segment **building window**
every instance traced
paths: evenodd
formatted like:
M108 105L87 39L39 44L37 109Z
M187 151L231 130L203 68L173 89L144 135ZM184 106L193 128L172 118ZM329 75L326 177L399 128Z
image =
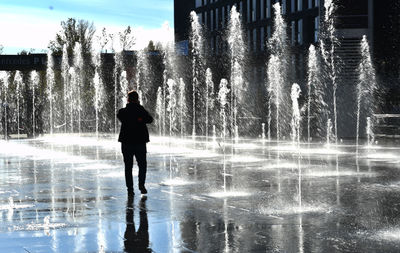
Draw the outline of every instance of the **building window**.
M197 14L198 16L198 20L200 24L203 24L203 13Z
M308 0L308 7L309 9L313 8L312 0Z
M291 44L294 45L295 45L296 39L296 23L297 22L293 21L291 23Z
M264 1L266 0L260 0L260 5L261 15L261 19L265 19L265 10Z
M320 5L320 0L315 0L315 7L319 7Z
M271 26L267 26L267 39L269 40L271 37Z
M295 9L296 7L295 0L291 0L291 11L293 14L296 10Z
M253 51L256 52L257 52L257 29L253 29Z
M298 7L297 11L302 11L303 9L303 0L298 0Z
M202 0L196 0L195 5L196 9L197 8L202 6Z
M222 14L221 27L224 28L225 26L225 7L222 7Z
M251 0L248 0L247 3L247 22L249 23L251 19Z
M208 12L205 12L204 21L205 27L209 28L208 27Z
M318 42L319 38L319 26L320 16L316 16L318 17L315 17L314 34L314 42Z
M247 42L248 48L251 46L251 32L252 31L248 30L247 34L248 40L248 44Z
M211 10L210 15L210 21L211 31L215 30L214 29L214 10Z
M256 0L252 0L252 21L255 22L257 17L256 16Z
M240 5L240 11L242 22L243 20L243 3L241 0Z
M297 41L301 46L303 43L303 21L301 18L298 22L298 36Z
M267 0L266 10L267 16L267 18L271 18L271 0Z
M263 27L261 27L260 32L260 45L261 51L264 51L265 49L265 28Z
M219 22L220 24L219 15L219 11L218 7L215 11L215 16L216 22L215 20L216 26L216 30L219 30Z
M285 15L287 11L287 5L286 0L282 0L282 14Z

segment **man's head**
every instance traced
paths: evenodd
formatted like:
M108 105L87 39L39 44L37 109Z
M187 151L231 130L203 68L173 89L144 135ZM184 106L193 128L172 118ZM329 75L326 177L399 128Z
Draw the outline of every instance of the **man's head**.
M138 93L134 90L130 91L128 93L128 102L131 103L139 103L139 97Z

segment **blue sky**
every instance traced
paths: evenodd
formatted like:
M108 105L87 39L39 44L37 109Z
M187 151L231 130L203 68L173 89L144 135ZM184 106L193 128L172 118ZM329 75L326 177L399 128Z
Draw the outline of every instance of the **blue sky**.
M137 38L137 47L141 47L146 44L149 39L158 40L171 40L173 35L173 0L60 0L0 0L0 45L4 46L3 53L15 53L23 49L28 50L33 47L37 53L47 48L48 41L54 38L56 32L60 30L60 22L70 17L92 21L99 32L105 26L110 33L116 33L123 30L129 25L133 28Z

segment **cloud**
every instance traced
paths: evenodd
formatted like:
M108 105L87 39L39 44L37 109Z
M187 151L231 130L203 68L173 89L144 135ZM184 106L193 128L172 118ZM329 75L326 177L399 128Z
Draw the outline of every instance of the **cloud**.
M54 39L56 34L61 29L60 22L70 17L70 13L45 9L40 10L38 9L18 8L18 12L12 8L0 7L0 11L2 17L0 20L0 45L4 45L4 53L16 53L15 50L20 49L28 50L33 48L37 51L41 51L47 48L49 41ZM131 25L136 41L135 49L140 49L146 47L149 40L158 41L165 43L174 41L174 34L173 30L170 26L168 20L162 23L160 22L158 27L136 26L132 23ZM107 20L102 20L97 23L94 19L94 24L99 34L104 26L109 33L117 34L126 29L127 24L119 24L111 23Z

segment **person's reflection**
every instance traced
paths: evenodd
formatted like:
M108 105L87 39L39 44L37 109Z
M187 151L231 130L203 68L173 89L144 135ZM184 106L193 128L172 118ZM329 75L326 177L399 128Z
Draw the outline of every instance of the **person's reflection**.
M142 197L139 204L140 224L139 228L136 233L134 221L134 210L133 205L134 195L128 195L127 207L126 212L126 230L124 236L125 241L124 242L125 252L153 252L149 247L149 239L148 224L146 204L147 197L145 196Z

